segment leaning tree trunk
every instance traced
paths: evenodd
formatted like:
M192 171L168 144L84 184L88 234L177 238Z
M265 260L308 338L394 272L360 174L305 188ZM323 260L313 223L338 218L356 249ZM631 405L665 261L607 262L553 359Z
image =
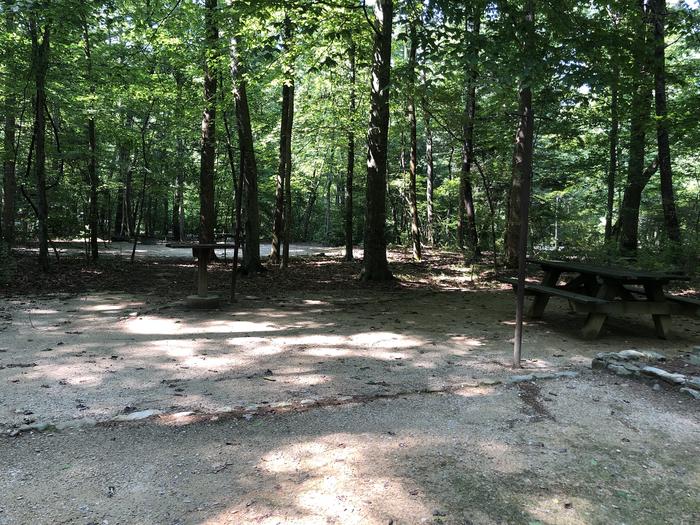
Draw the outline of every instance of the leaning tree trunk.
M15 148L16 128L16 107L15 82L12 75L6 75L4 110L5 115L4 128L3 189L4 198L2 214L2 234L5 241L10 245L14 243L16 210L15 200L16 190L16 152ZM7 34L12 34L15 28L13 4L12 0L6 0L4 4L5 9L5 29ZM13 46L7 42L5 49L4 58L5 67L11 67L14 63Z
M651 0L654 29L654 75L655 87L654 94L657 130L657 139L662 202L665 226L668 239L673 242L679 243L681 239L680 227L676 209L673 184L669 135L669 124L667 108L665 63L665 24L664 19L667 15L666 0Z
M215 181L216 143L216 133L215 129L217 78L215 66L219 35L216 19L217 0L205 0L205 6L206 56L204 64L204 107L201 129L200 186L200 204L199 243L215 243L214 233L216 220L215 203ZM210 257L214 254L212 249L210 253L199 251L199 257Z
M87 169L90 188L89 216L88 221L90 233L90 250L92 260L97 260L99 255L98 240L98 222L99 218L98 209L98 196L99 178L97 170L96 133L96 129L94 115L94 107L91 107L87 124L87 128L89 155ZM89 34L89 26L86 18L83 22L83 28L84 50L86 60L87 72L87 79L90 84L91 106L94 106L96 89L93 76L93 68L91 50L91 44Z
M240 151L241 177L244 177L245 209L246 213L245 224L245 248L243 252L242 269L247 272L261 272L259 232L260 226L258 194L257 167L253 143L253 137L245 82L242 76L237 41L235 37L231 39L230 55L231 61L231 73L237 120L238 135Z
M619 240L621 252L629 256L635 256L638 246L639 219L642 194L652 172L645 168L645 149L646 131L649 121L652 94L646 82L649 71L649 54L647 50L648 30L644 13L640 10L635 14L638 21L637 35L633 43L632 51L634 60L633 95L631 104L630 131L627 180L622 203L620 208L619 225L620 235Z
M386 210L387 156L389 117L389 92L390 86L393 4L393 0L377 0L374 9L376 19L373 28L374 32L373 59L371 73L370 119L368 133L367 177L366 192L366 213L362 280L383 281L391 279L392 275L388 267L385 232Z
M46 179L46 159L45 142L46 122L45 117L46 95L45 84L48 67L48 58L50 47L50 28L49 23L45 21L41 42L39 40L39 27L35 13L30 16L30 31L32 46L34 68L35 96L34 152L35 156L34 167L35 171L38 197L37 202L39 253L39 263L43 271L47 271L49 266L48 249L48 230L47 223L48 209Z
M482 12L482 5L474 8L472 16L466 18L465 34L470 36L469 55L465 69L466 87L465 107L463 125L462 162L460 180L460 219L458 225L458 242L460 247L464 247L467 242L474 257L479 255L478 237L471 171L474 155L474 127L476 111L476 83L478 74L477 63L480 51L478 42Z
M414 260L421 260L421 255L420 224L417 205L417 191L416 186L418 146L417 143L417 124L415 100L416 78L415 67L416 69L416 59L418 44L418 37L416 29L417 20L413 17L409 24L410 44L408 62L408 76L409 80L407 110L407 114L409 126L410 144L409 173L409 202L411 218L411 230L412 252Z
M354 118L356 110L356 91L355 87L356 79L356 44L350 35L348 54L350 78L350 120L349 129L347 135L347 162L345 188L345 254L344 259L347 261L353 261L353 187L355 154L355 145Z

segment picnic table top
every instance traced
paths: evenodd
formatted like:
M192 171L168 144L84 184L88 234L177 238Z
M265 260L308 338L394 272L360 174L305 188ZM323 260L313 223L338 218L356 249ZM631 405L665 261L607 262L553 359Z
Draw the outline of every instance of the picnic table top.
M550 268L567 272L575 272L583 274L596 275L604 278L608 278L623 281L669 281L673 280L682 281L690 281L689 277L679 273L672 273L629 269L624 267L595 265L584 263L568 261L549 260L527 259L528 262L540 265L543 269Z
M210 248L218 249L229 248L235 248L236 245L232 243L210 243L188 242L178 242L174 243L166 243L166 247L173 248L201 248L205 249Z

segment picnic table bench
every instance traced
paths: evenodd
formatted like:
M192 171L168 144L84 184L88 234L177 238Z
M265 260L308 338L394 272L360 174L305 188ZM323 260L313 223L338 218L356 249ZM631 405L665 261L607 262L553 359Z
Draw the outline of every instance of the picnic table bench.
M587 318L581 333L586 338L594 338L599 335L608 316L623 314L652 315L658 337L666 339L669 333L671 324L671 315L676 314L694 316L700 315L700 300L665 293L663 287L672 281L689 281L688 277L678 273L643 271L617 267L609 267L576 262L527 259L530 263L540 266L544 272L544 276L540 283L525 282L525 293L535 296L527 316L536 319L541 318L550 298L554 296L567 299L577 312L587 313ZM511 284L515 290L519 282L515 278L503 277L501 281ZM558 285L562 273L571 276L567 282Z
M193 256L197 258L197 294L188 296L186 301L189 306L197 308L214 308L218 307L220 300L220 296L209 294L208 289L208 276L207 267L209 260L208 254L213 250L218 249L235 248L235 244L231 243L209 243L187 242L178 242L176 243L167 243L166 246L170 248L192 249Z

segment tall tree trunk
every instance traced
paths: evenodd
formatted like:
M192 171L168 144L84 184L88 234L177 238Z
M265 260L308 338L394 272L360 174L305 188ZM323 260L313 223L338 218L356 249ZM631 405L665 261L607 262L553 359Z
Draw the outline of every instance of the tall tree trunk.
M186 166L185 147L184 139L178 134L176 141L176 185L173 206L172 222L173 240L178 243L183 240L185 232L184 227L184 187ZM178 117L183 118L182 109L183 104L182 93L184 85L184 75L177 69L174 75L177 91L177 107Z
M527 0L522 31L522 50L523 70L521 84L519 92L519 113L520 119L518 129L516 133L508 211L508 220L506 242L506 265L511 268L515 268L522 262L521 251L521 242L526 242L529 202L523 202L524 195L529 199L533 160L534 118L532 104L532 84L533 78L531 72L534 55L535 38L534 31L534 9L533 0Z
M432 246L435 241L433 218L434 212L433 206L434 186L434 169L433 146L433 135L431 125L430 117L428 113L424 112L425 131L426 143L425 155L426 163L426 232L427 242Z
M237 39L234 36L231 40L231 74L236 110L241 169L240 176L244 177L245 203L245 248L243 254L242 267L245 272L261 272L259 232L260 226L258 196L257 166L254 149L249 107L245 82L242 76Z
M205 0L205 27L206 55L204 65L204 106L201 129L200 186L200 206L199 243L215 243L214 233L216 219L215 204L215 173L216 151L216 134L215 130L217 78L215 67L217 53L219 33L216 18L217 0ZM212 257L213 250L205 256ZM204 252L200 251L200 256L204 256Z
M661 189L661 194L665 226L668 239L673 242L679 243L681 239L680 227L676 209L673 184L669 135L669 124L667 108L665 63L665 18L668 14L665 0L651 0L654 29L654 77L655 87L654 94L657 130L657 140Z
M414 15L409 23L409 36L410 44L408 62L408 72L409 82L407 108L407 115L409 124L410 146L409 173L409 201L411 217L411 230L412 252L414 260L421 260L421 254L420 224L417 205L417 189L416 187L418 147L417 142L417 124L415 98L416 80L416 60L418 44L418 38L416 26L418 21Z
M294 77L289 79L289 93L287 125L287 144L284 180L284 219L283 238L284 244L282 258L282 268L288 267L289 261L290 247L292 227L292 212L291 185L292 163L292 133L294 114L294 98L295 94Z
M652 173L649 169L645 169L645 148L646 132L649 121L652 91L647 84L647 77L649 73L648 28L646 17L642 7L633 14L637 23L637 30L636 37L633 42L633 93L631 105L629 152L627 181L621 206L619 220L620 236L619 240L621 251L630 256L635 256L638 246L639 218L642 193Z
M458 244L463 248L467 242L474 256L478 256L480 252L478 244L478 238L471 172L474 154L474 129L476 110L476 85L478 73L477 62L480 52L478 39L480 34L480 28L483 6L474 6L471 16L466 17L465 35L470 39L469 54L465 70L466 85L465 107L463 124L462 164L460 178L460 219L458 225Z
M377 0L374 9L376 19L373 28L374 32L373 59L371 73L370 121L368 132L367 176L366 195L366 217L364 245L364 255L362 280L383 281L391 279L392 275L388 267L385 232L386 212L387 156L389 117L389 90L390 86L393 4L393 0Z
M291 137L292 127L294 87L289 62L288 50L291 37L291 19L285 14L283 41L283 61L285 62L284 71L285 78L282 88L282 100L280 132L279 161L276 182L275 202L270 260L274 264L281 264L286 225L285 221L286 211L285 207L286 201L285 189L288 169L290 172L291 165Z
M3 170L3 189L2 234L5 241L10 245L14 244L15 232L16 206L15 202L16 190L16 155L15 143L16 133L16 107L15 82L12 75L6 75L4 110L4 147ZM13 0L5 0L4 4L5 24L5 30L7 34L12 34L15 28ZM6 43L3 59L6 68L10 68L14 62L13 45Z
M48 63L50 44L50 24L46 21L39 41L40 30L36 13L30 13L30 33L32 44L35 88L35 108L34 147L35 159L34 166L36 178L38 198L37 202L39 253L39 263L43 271L47 271L49 266L48 249L48 230L47 225L48 209L46 179L46 163L45 140L46 124L45 115L46 97L45 84L49 61Z
M347 160L345 190L345 261L353 261L353 187L355 156L355 144L354 121L356 109L356 44L350 35L348 52L350 79L350 123L347 135Z
M619 87L618 82L619 68L615 67L612 80L611 89L611 123L609 139L609 165L607 177L607 198L605 228L605 240L610 241L613 236L613 220L615 189L618 163L617 154L619 138Z
M87 78L90 85L89 89L91 98L90 99L89 115L87 125L89 156L87 168L90 188L89 217L88 221L90 233L90 250L92 260L97 260L99 255L98 242L98 198L99 176L97 170L96 134L94 114L95 96L96 89L93 76L93 69L88 20L84 18L83 24L84 53L85 53L87 72Z

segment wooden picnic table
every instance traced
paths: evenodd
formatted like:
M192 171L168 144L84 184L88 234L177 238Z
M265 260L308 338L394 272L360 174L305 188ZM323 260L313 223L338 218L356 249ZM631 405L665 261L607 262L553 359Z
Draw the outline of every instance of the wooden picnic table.
M207 267L209 260L208 253L213 250L218 249L235 248L235 244L231 243L218 243L178 242L176 243L167 243L166 246L170 248L191 249L198 262L197 283L197 292L196 296L188 296L188 302L192 305L203 306L213 306L214 303L218 304L218 296L209 295L208 290L208 278Z
M576 311L586 313L587 318L581 333L585 338L594 338L599 335L608 315L625 314L652 315L658 337L666 339L669 335L672 314L700 316L700 300L664 293L664 286L673 281L688 281L689 277L679 273L643 271L620 267L595 265L577 262L528 259L528 262L540 266L545 273L540 283L526 283L525 292L535 297L528 314L533 319L541 318L550 298L556 296L568 299ZM503 279L515 287L518 282L514 279ZM567 280L559 285L563 274Z

